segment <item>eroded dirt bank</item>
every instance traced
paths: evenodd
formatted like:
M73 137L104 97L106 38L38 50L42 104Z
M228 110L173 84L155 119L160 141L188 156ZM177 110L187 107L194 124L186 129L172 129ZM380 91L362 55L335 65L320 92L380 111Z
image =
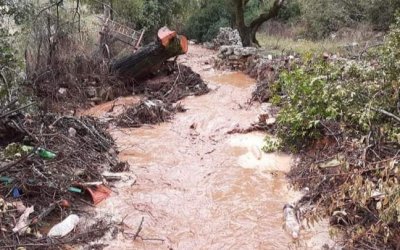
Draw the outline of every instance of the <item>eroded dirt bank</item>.
M111 128L110 131L120 150L120 159L130 163L132 172L136 175L136 182L120 182L118 192L98 207L99 215L110 215L114 221L123 221L122 230L111 240L107 241L108 249L286 249L290 248L311 249L320 249L329 240L327 227L323 225L311 230L302 230L300 242L294 242L282 229L283 220L282 209L285 203L294 202L301 194L289 189L285 174L290 169L291 156L282 154L266 154L261 151L264 135L260 133L240 134L226 134L234 128L245 128L258 119L258 114L269 113L269 107L257 104L248 105L247 102L254 87L254 80L240 73L224 73L213 70L210 62L213 52L193 45L190 50L189 54L180 58L181 62L191 67L208 82L211 92L203 96L186 98L181 102L188 110L184 113L177 114L171 122L155 126L147 126L133 129ZM97 109L104 109L104 105L89 111L97 115L105 115ZM142 219L144 217L140 236L133 240ZM121 106L124 100L119 100Z

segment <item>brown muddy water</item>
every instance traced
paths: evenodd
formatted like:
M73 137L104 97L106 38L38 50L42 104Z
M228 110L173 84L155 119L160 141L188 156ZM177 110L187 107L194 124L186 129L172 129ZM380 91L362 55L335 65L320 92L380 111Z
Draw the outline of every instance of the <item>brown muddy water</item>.
M99 217L109 216L114 221L123 223L124 233L120 232L115 238L109 237L101 240L109 245L106 249L320 249L323 244L332 243L329 238L327 225L323 223L312 229L302 229L300 240L294 241L283 229L283 215L282 211L284 204L296 201L302 194L290 189L285 174L289 171L292 157L284 154L267 154L262 152L264 133L257 133L228 135L227 132L235 128L245 128L258 119L258 115L269 111L266 107L258 104L247 105L255 81L241 73L230 73L214 71L208 64L213 52L197 47L191 47L189 54L180 58L181 62L190 66L206 80L212 90L209 94L183 99L182 104L189 110L185 113L177 114L171 122L158 125L131 129L113 128L110 131L120 151L119 159L130 163L130 171L137 177L135 182L121 182L117 184L117 193L99 205L97 209ZM144 220L140 234L141 238L132 240L143 217ZM105 115L96 111L104 110L104 105L87 111L98 116ZM133 101L129 97L126 102Z

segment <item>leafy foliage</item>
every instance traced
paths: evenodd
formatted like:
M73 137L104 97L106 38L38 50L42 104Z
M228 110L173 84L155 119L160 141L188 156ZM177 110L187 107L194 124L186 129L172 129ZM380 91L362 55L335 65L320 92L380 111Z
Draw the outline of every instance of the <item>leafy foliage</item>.
M399 178L400 158L398 154L400 150L400 70L400 17L393 27L384 46L372 53L371 60L323 59L305 55L303 65L293 65L293 70L281 73L279 80L271 87L274 94L273 101L281 106L277 119L278 136L287 147L303 150L300 163L292 170L293 182L301 187L310 187L310 192L300 203L305 204L319 204L306 212L311 222L322 214L329 215L332 223L344 229L348 236L346 243L349 247L377 248L398 247L398 236L400 232L400 193Z
M190 39L195 39L201 42L209 41L215 37L218 33L220 27L230 26L231 20L231 16L229 12L226 7L224 0L220 0L216 1L212 1L208 4L204 5L201 9L195 12L188 20L185 27L184 32Z
M21 1L16 1L0 0L0 78L0 107L14 100L18 94L17 90L20 84L24 80L24 76L22 72L23 66L24 66L21 59L21 53L19 53L15 40L18 34L16 26L22 24L30 14L29 4L22 3Z
M318 39L324 38L343 27L348 27L362 22L371 24L376 30L388 30L390 25L395 19L395 12L400 6L400 1L394 0L382 0L378 1L374 0L345 0L341 1L329 0L293 0L299 3L301 12L301 19L305 22L307 29L304 35L309 38Z
M262 148L263 151L267 153L271 153L281 149L281 140L278 138L273 137L269 135L267 135L264 140L264 145Z

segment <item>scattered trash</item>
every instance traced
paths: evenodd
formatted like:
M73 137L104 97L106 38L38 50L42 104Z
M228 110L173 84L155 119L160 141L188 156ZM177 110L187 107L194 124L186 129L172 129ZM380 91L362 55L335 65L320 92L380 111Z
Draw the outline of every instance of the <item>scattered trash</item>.
M380 200L384 198L385 198L385 194L381 192L378 190L373 190L371 193L371 198L372 198L376 200Z
M12 230L14 233L18 232L20 236L21 235L25 234L27 232L29 225L29 215L34 212L34 206L30 206L32 207L27 208L24 212L20 217L16 225Z
M12 193L12 197L14 198L18 198L22 196L22 190L16 187L14 187L11 192Z
M26 210L26 206L24 205L22 201L15 201L17 202L13 202L11 203L13 207L14 206L17 209L18 213L22 214Z
M74 187L70 187L69 186L68 191L76 193L83 193L83 190L79 188Z
M46 159L54 159L56 156L56 154L52 152L39 147L37 150L37 153L41 158Z
M68 208L72 206L71 205L69 201L64 199L65 200L61 200L59 203L60 206L64 208Z
M296 212L295 207L289 204L286 204L283 209L285 223L284 223L286 231L295 239L297 239L299 236L301 226L300 225Z
M48 234L48 237L63 237L70 233L78 224L79 222L79 218L77 215L73 214L71 214L65 219L61 222L53 226L50 230Z
M93 188L87 187L87 191L88 191L92 198L94 205L96 205L110 196L112 192L110 189L103 185L100 185Z
M75 137L77 133L77 132L74 128L70 127L68 130L69 137Z
M9 177L3 176L0 177L0 182L5 183L3 184L8 184L12 183L13 179Z
M67 90L66 88L59 88L58 93L62 95L66 94Z
M109 172L105 171L107 172L103 172L102 175L107 181L125 181L129 179L129 178L126 174L122 173L117 173Z

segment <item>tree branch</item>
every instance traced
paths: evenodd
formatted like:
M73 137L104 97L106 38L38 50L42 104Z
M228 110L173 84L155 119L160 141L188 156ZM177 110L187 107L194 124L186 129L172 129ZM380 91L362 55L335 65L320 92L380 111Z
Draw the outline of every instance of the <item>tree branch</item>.
M395 115L394 114L382 109L378 108L374 108L372 107L371 109L377 112L379 112L390 117L394 119L398 122L400 122L400 117L399 117Z
M283 5L285 1L286 0L275 0L272 7L269 11L268 13L263 13L258 17L255 19L250 23L250 27L252 30L255 29L257 30L261 25L263 23L267 21L272 18L276 17L278 14L280 9Z

